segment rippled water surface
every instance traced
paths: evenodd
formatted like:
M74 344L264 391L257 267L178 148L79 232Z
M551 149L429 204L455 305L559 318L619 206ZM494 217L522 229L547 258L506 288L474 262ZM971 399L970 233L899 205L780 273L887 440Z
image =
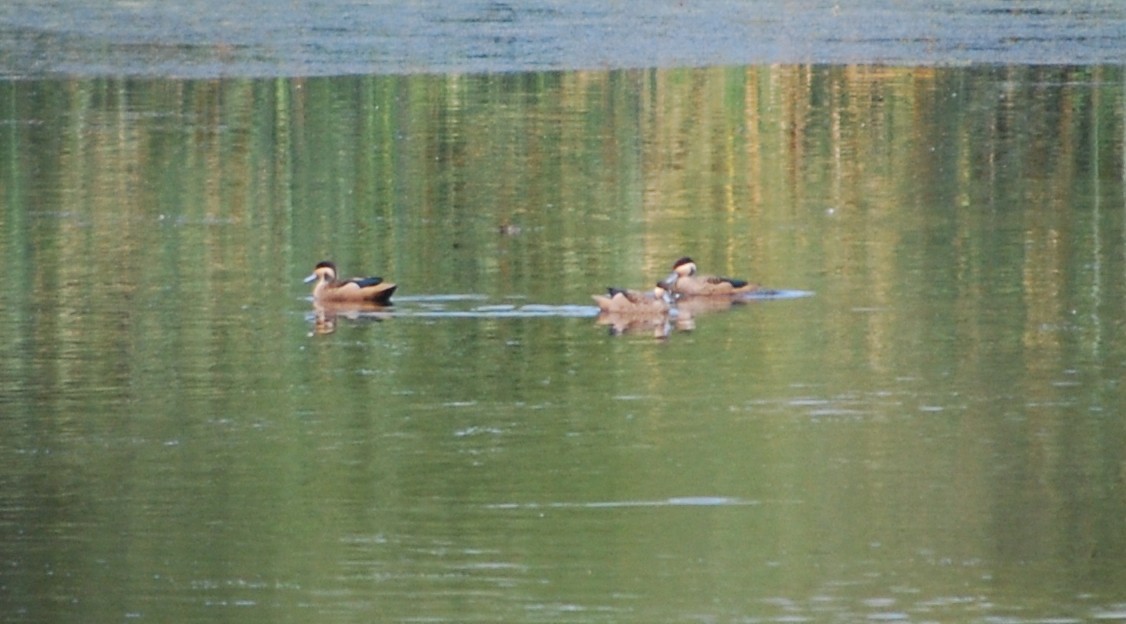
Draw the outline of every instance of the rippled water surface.
M0 89L0 493L0 612L4 621L780 622L861 621L1073 622L1126 620L1126 342L1125 76L1121 65L741 65L644 69L186 79L136 76L126 60L122 73L22 71ZM706 271L751 279L776 292L734 303L683 303L666 319L600 318L591 297L614 285L648 289L686 254ZM379 274L400 284L392 308L317 308L301 280L321 259L335 259L344 274ZM1057 19L1042 6L1021 20L1113 19L1117 8L1095 4ZM465 4L465 11L504 11L504 6ZM112 11L158 11L142 2Z
M893 65L1010 64L1121 64L1126 43L1126 6L1118 0L955 0L925 3L866 0L833 3L804 0L603 2L592 0L505 0L411 1L288 0L283 7L266 0L181 0L175 3L146 0L92 3L81 0L8 0L0 6L0 75L124 75L202 77L444 72L492 72L796 63L876 63Z

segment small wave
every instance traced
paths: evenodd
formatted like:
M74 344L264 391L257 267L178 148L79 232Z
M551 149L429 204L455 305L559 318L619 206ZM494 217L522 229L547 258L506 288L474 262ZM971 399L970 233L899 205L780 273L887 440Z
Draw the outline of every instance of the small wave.
M595 306L563 305L557 306L536 304L523 306L505 305L495 305L481 306L465 310L439 309L394 309L390 312L395 316L408 317L453 318L512 318L557 317L583 318L596 316L599 312Z
M402 295L394 297L394 301L399 302L436 303L463 301L481 301L489 299L488 295L469 293L461 294L441 294L419 295Z
M747 294L742 298L748 300L761 300L790 299L808 297L815 295L814 291L809 291L789 289L765 289Z
M558 509L563 508L584 509L622 508L645 507L697 507L755 506L760 503L756 501L722 496L702 496L700 497L674 497L661 500L617 501L578 502L570 503L566 502L548 503L502 503L486 505L489 509L532 509L549 508Z

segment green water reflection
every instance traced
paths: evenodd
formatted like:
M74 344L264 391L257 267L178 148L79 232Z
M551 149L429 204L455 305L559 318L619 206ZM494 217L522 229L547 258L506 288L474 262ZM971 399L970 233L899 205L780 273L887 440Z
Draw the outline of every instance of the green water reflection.
M753 621L783 618L971 620L1122 617L1126 609L1124 330L1126 323L1125 77L1120 67L921 68L776 66L718 69L216 81L77 80L0 82L0 253L7 271L0 292L0 593L10 620L287 621ZM613 337L580 308L607 285L650 285L683 253L708 270L816 293L814 297L756 302L701 317L691 332ZM388 317L338 318L333 333L318 334L302 277L327 257L348 273L379 273L400 282L399 303ZM526 306L567 314L491 314Z

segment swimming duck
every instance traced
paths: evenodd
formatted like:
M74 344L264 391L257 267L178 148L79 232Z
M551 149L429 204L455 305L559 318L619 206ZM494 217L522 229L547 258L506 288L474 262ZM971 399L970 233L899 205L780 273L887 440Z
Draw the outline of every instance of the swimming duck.
M648 314L663 314L668 312L670 305L671 298L667 290L658 284L650 294L637 291L611 287L606 295L592 295L602 313L629 314L641 315Z
M314 272L305 279L305 283L316 281L312 296L316 302L322 303L371 302L385 305L390 303L390 299L398 285L388 282L380 277L355 278L345 281L338 281L336 267L332 262L322 261L316 265Z
M658 284L672 293L683 296L728 296L745 294L753 292L759 289L758 285L750 283L744 280L725 277L698 275L696 263L690 257L682 257L674 263L672 273Z

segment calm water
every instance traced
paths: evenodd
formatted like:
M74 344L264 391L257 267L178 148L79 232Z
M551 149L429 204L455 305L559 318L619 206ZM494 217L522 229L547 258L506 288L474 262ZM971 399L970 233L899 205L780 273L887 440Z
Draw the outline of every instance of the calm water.
M1122 64L1126 47L1126 6L1119 0L948 0L929 2L894 0L850 0L841 3L812 0L740 0L613 2L596 0L287 0L283 9L271 0L136 0L108 2L81 0L6 0L0 4L0 76L127 75L188 77L492 72L801 63L911 65L990 64Z
M1121 66L898 67L777 65L723 68L220 80L57 78L0 82L0 355L0 612L4 621L475 622L1126 621L1126 218L1126 77ZM609 285L649 286L686 253L708 269L814 295L753 302L696 316L694 329L614 335L594 317L590 296ZM402 284L393 310L319 319L300 279L327 257L348 273L378 273Z

